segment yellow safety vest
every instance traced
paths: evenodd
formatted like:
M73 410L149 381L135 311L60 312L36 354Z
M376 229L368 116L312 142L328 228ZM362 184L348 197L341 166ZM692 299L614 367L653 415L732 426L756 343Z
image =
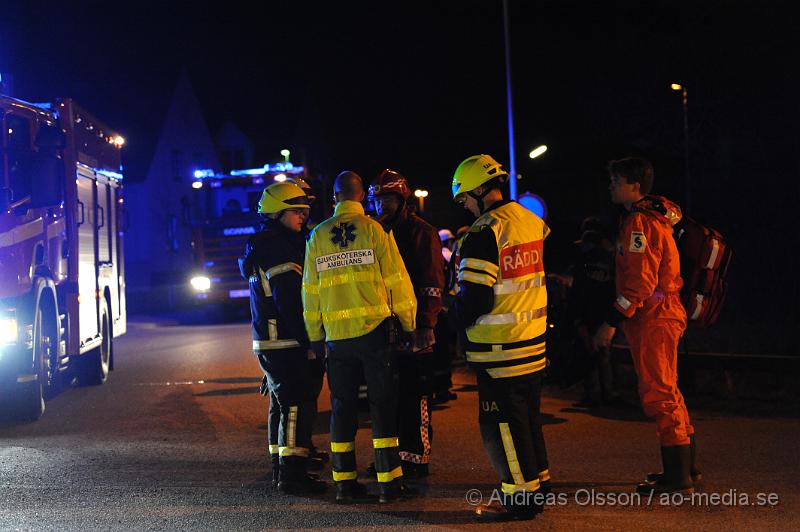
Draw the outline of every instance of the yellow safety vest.
M473 223L470 232L476 232L486 225L491 228L496 238L499 258L498 264L462 256L459 266L459 280L490 286L494 293L494 305L489 313L481 316L466 331L469 342L466 351L467 360L485 369L494 378L514 377L538 371L546 366L544 335L547 329L547 299L543 257L543 242L550 230L542 219L515 202L510 202L485 213Z
M404 330L409 332L414 330L417 302L411 282L393 236L386 233L380 224L366 216L360 202L344 201L337 204L333 216L316 226L307 244L303 281L303 316L310 341L350 339L365 335L373 330L393 312L397 315Z

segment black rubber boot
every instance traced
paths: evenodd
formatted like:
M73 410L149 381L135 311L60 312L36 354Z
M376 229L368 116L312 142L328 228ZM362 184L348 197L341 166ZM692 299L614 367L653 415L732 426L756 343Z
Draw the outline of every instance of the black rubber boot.
M537 500L533 491L527 494L528 505L514 505L511 499L506 496L506 503L502 504L498 501L493 501L488 504L478 506L475 510L475 514L477 519L484 522L497 522L517 520L529 520L534 518L543 511L544 507L543 500ZM522 494L515 494L519 496Z
M375 496L370 496L367 491L366 486L354 480L336 481L336 503L341 504L347 504L363 502L370 502L375 500Z
M696 466L696 444L695 433L690 436L690 475L692 482L696 484L702 480L702 474ZM658 482L662 477L663 473L649 473L646 478L646 482Z
M672 446L661 447L663 470L664 471L659 480L655 482L645 482L637 486L637 492L645 494L652 492L657 494L666 493L679 493L690 494L694 492L693 484L689 473L690 469L691 451L689 445Z
M275 488L278 486L280 477L280 463L278 454L271 454L272 472L272 487Z
M286 494L303 495L318 494L324 492L327 488L327 484L315 475L309 475L307 472L307 459L298 457L286 457L280 468L280 478L278 484L278 490Z
M391 503L403 499L413 498L419 495L418 491L405 485L401 479L395 479L390 482L383 482L379 483L379 490L380 488L379 499L379 503Z

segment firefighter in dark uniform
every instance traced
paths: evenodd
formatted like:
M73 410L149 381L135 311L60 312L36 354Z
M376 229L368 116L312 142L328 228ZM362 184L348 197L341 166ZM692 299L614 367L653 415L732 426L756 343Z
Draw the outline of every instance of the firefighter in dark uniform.
M317 409L313 378L322 363L310 349L302 317L301 286L305 247L304 226L308 213L309 201L302 189L293 183L276 183L266 188L259 203L259 213L263 216L262 230L248 239L245 258L240 262L242 272L250 281L253 349L265 374L265 382L262 386L262 394L269 390L272 401L276 401L279 412L278 429L278 459L280 475L277 486L282 492L299 494L323 492L326 488L325 483L307 474L313 424Z
M452 183L454 200L477 217L459 247L458 275L460 290L454 306L464 343L467 360L476 371L479 397L479 421L482 438L494 468L502 480L503 501L477 507L476 514L482 520L530 519L543 509L543 485L548 488L550 477L540 417L542 370L546 367L545 344L547 297L542 255L543 241L550 230L540 218L513 201L504 200L500 187L507 181L508 175L494 159L486 154L466 158L456 169Z
M365 194L361 178L353 172L341 172L334 183L336 205L334 215L314 228L307 245L303 283L303 314L308 335L316 352L323 352L323 340L328 342L328 381L331 399L331 443L333 475L337 490L336 500L342 504L366 497L365 486L357 482L355 439L358 426L358 388L363 375L367 383L373 434L373 445L381 502L394 502L407 492L402 482L403 473L399 458L397 423L397 389L394 377L395 367L389 324L395 315L406 335L414 334L417 303L413 289L393 236L386 233L379 223L366 216L362 204Z
M434 333L438 316L442 309L442 292L444 284L444 270L441 242L435 228L416 214L408 201L411 196L411 191L404 176L392 170L384 169L375 179L369 189L369 200L375 206L376 218L386 230L392 233L409 274L418 301L415 337L411 349L398 352L399 389L398 412L400 456L405 478L419 478L428 476L433 433L430 406L430 396L432 392L432 378L433 346L436 341Z

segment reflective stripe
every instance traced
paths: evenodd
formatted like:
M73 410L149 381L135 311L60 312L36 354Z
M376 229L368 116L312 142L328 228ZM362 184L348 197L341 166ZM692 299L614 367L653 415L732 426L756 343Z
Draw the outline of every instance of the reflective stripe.
M631 301L626 298L622 295L621 294L617 296L616 301L617 305L619 305L622 309L627 310L629 309L632 304Z
M364 282L373 282L380 279L379 273L370 270L368 271L358 271L328 276L320 279L319 286L322 288L328 288L345 284Z
M383 278L383 283L387 286L393 285L401 282L404 278L402 271L397 273L393 274Z
M518 359L543 353L546 349L546 344L544 343L514 349L504 350L480 351L466 351L467 359L471 362L493 362ZM500 346L492 346L495 347L502 347Z
M701 313L702 309L702 305L704 298L703 294L698 293L695 297L696 302L695 303L695 309L689 319L694 320L698 318Z
M510 484L502 483L502 489L503 493L511 494L516 493L522 491L527 491L531 492L536 491L540 489L540 479L535 479L527 483L519 484Z
M486 274L481 274L470 271L463 271L458 273L458 279L460 283L465 281L487 286L491 287L495 284L496 280L495 278Z
M280 449L278 445L276 444L270 444L269 447L269 453L272 454L278 454Z
M334 471L332 473L333 481L357 480L357 471L340 472Z
M285 447L279 447L279 454L281 457L290 456L309 457L309 449L297 447L291 447L287 446Z
M383 438L373 439L373 447L376 449L388 448L393 447L399 447L399 441L398 437L390 437L388 438Z
M500 270L499 266L488 261L474 258L463 258L459 265L459 270L466 268L480 270L497 278Z
M296 347L300 346L299 342L295 340L253 340L253 351L263 350L280 349Z
M267 322L269 339L273 341L278 339L277 319L268 319Z
M705 268L708 269L713 269L717 259L719 252L719 242L715 237L712 241L712 250L710 255L709 260Z
M44 230L43 218L39 218L20 226L14 228L9 231L0 234L0 248L10 246L41 235Z
M534 362L515 366L496 368L487 368L486 370L492 378L505 378L525 375L543 369L547 364L547 358L542 359Z
M403 467L399 466L391 471L386 473L380 472L377 473L377 481L383 483L390 482L395 479L403 476L402 468Z
M294 448L296 444L296 429L298 410L298 406L290 406L288 414L288 424L286 438L287 447Z
M551 477L548 469L545 470L541 471L538 474L538 480L541 482L550 481Z
M350 452L355 450L355 442L331 442L331 451L335 453L339 453Z
M296 263L292 262L288 262L273 267L267 270L266 275L268 280L280 274L293 271L297 273L302 276L302 266Z
M521 292L533 288L538 288L543 286L545 278L543 274L534 278L519 282L516 282L508 280L504 280L499 282L493 286L494 293L497 295L501 295Z
M434 287L423 287L420 291L420 296L437 297L441 297L442 293L442 289Z
M266 274L262 268L258 267L258 272L262 287L264 291L266 297L272 297L271 288L267 279Z
M483 315L476 320L476 324L483 325L502 325L528 322L547 316L547 306L532 310L515 313L491 314Z
M389 308L387 304L383 303L378 305L333 311L325 312L321 312L323 321L330 322L358 318L362 318L368 316L385 315L389 315Z
M412 300L407 300L407 301L396 304L393 305L393 310L397 312L402 312L410 309L416 306L416 301Z
M302 288L305 292L309 294L318 295L319 293L319 286L315 284L308 283L304 283L302 287Z
M524 478L521 472L513 440L508 423L499 423L499 428L504 448L509 469L515 484L520 485L525 483Z

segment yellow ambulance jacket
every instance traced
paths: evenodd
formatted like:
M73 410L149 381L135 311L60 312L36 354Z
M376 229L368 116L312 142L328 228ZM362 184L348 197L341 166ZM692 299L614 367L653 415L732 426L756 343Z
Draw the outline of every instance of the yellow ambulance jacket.
M333 216L318 225L311 234L306 249L302 296L304 309L303 316L310 341L332 341L360 337L372 331L392 313L396 314L404 330L408 332L414 331L417 302L411 282L393 236L386 233L379 223L366 216L361 204L354 201L344 201L337 204Z

